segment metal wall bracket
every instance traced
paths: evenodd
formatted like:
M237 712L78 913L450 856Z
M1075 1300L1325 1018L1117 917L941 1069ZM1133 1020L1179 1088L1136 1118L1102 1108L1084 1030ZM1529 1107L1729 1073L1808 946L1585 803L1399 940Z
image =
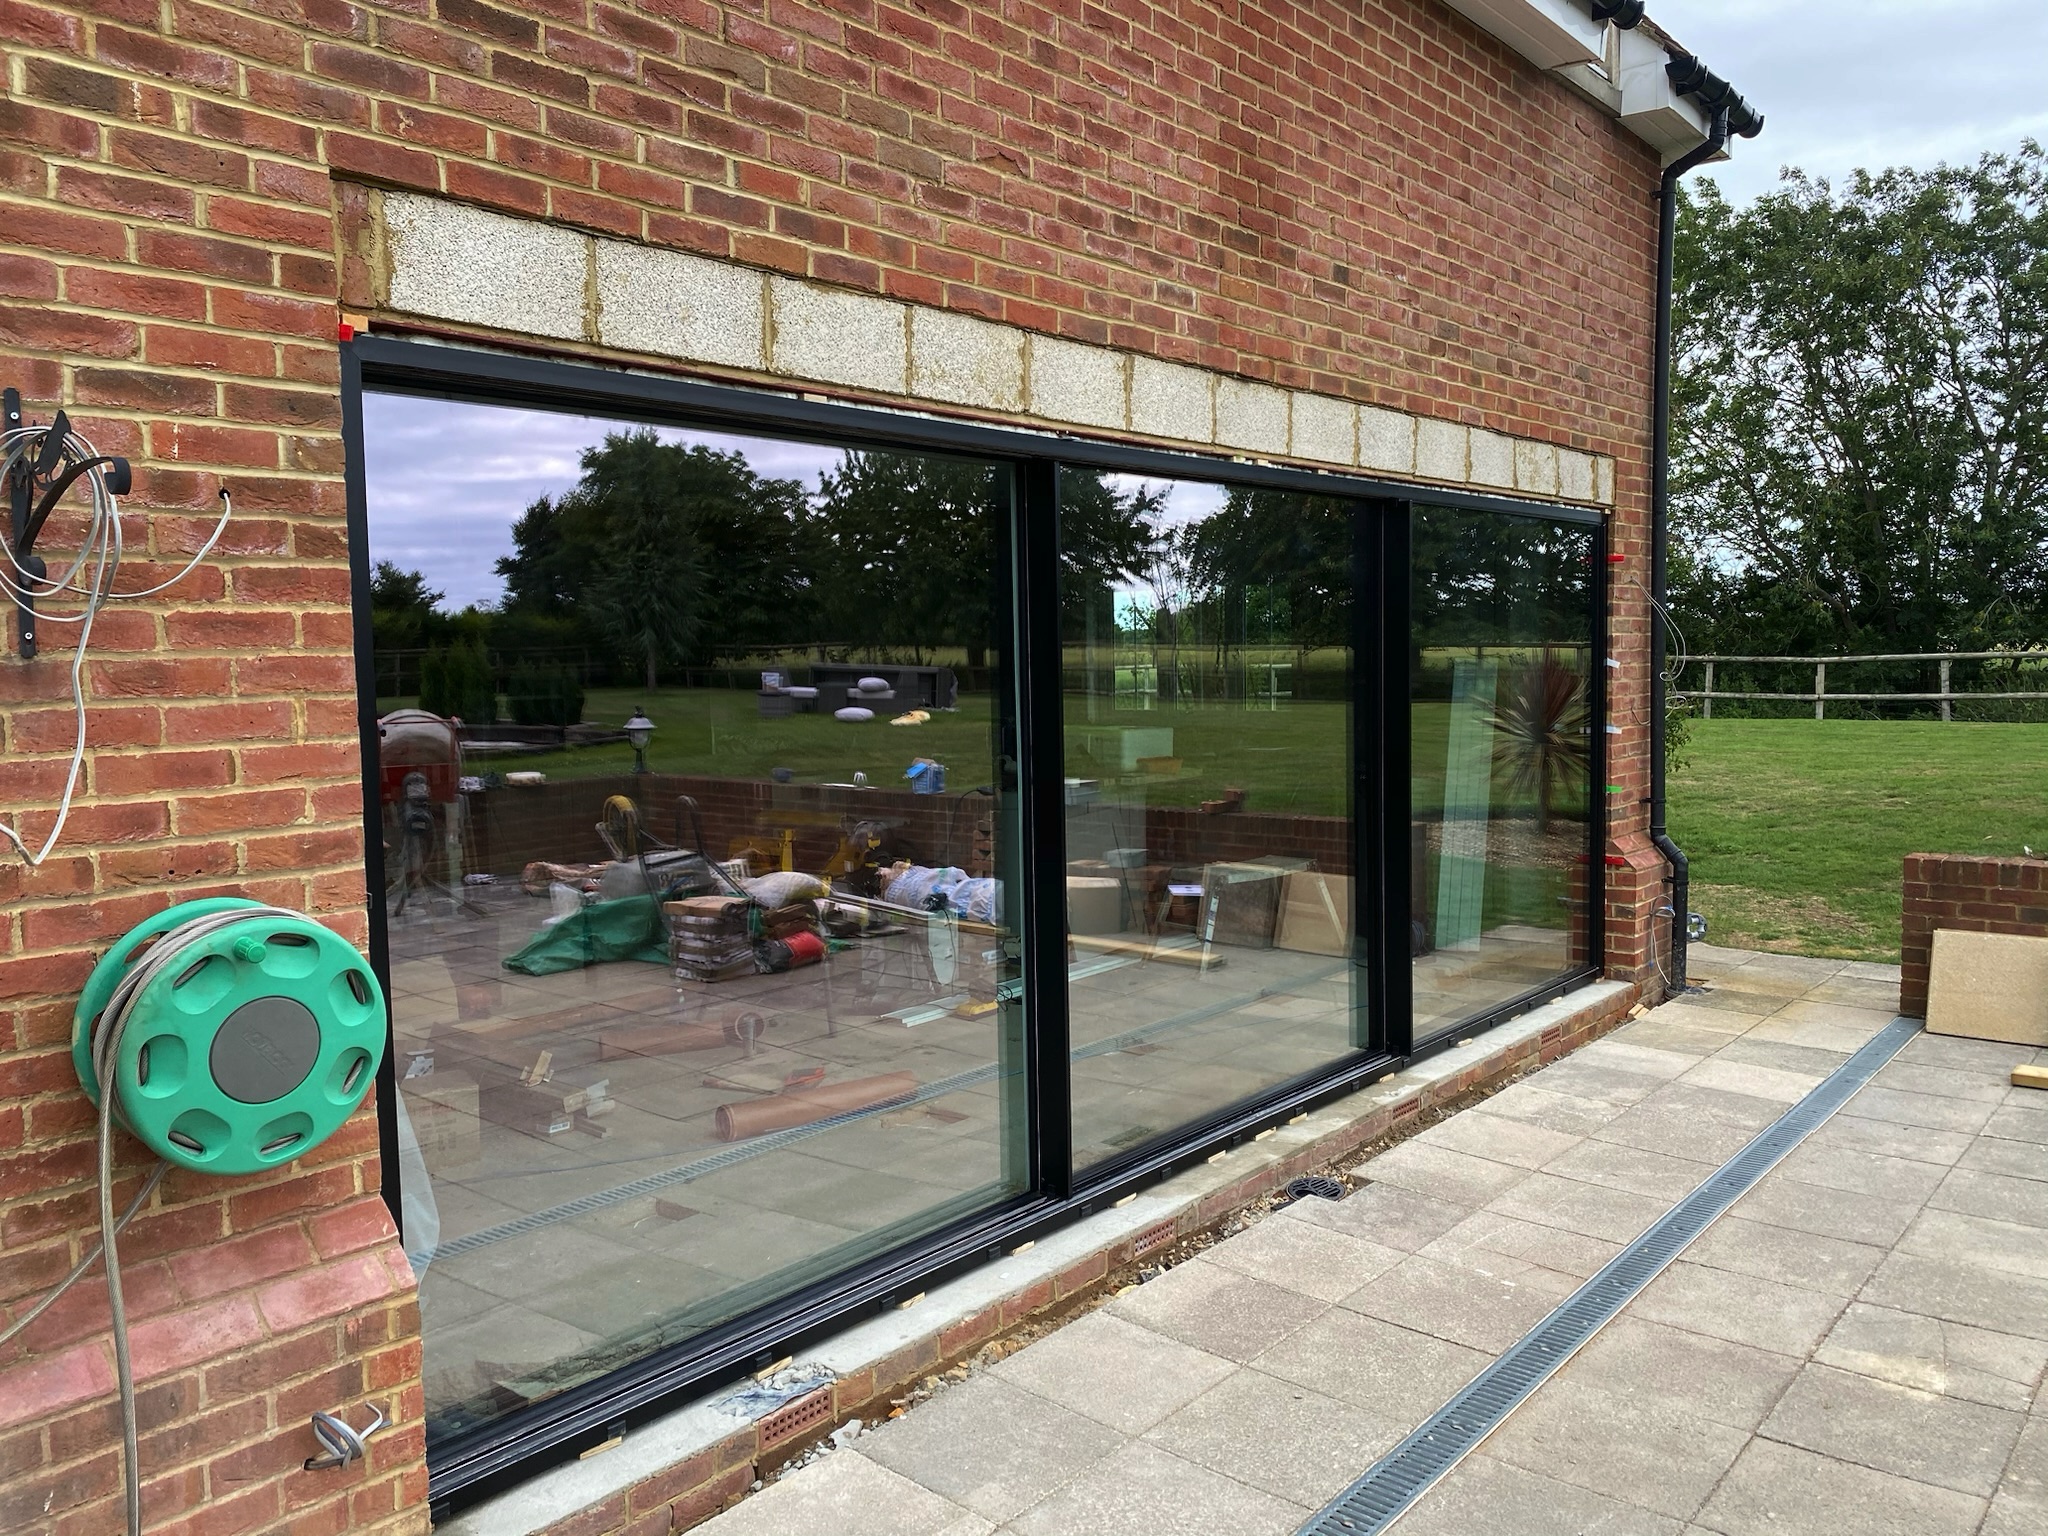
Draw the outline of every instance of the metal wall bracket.
M327 1455L306 1459L303 1470L312 1471L344 1467L366 1455L368 1439L390 1423L382 1409L371 1403L371 1421L361 1430L354 1429L338 1415L316 1410L311 1416L311 1427L315 1436L328 1451Z
M107 489L117 496L128 494L132 487L132 470L125 457L104 455L85 459L72 459L68 446L71 423L60 408L33 458L24 453L8 476L6 486L10 510L10 541L19 587L41 582L47 575L47 563L34 552L34 544L53 510L78 479L95 469L104 469ZM29 591L17 596L16 632L21 657L31 659L37 654L34 597ZM11 434L24 428L20 391L8 387L0 397L0 430Z

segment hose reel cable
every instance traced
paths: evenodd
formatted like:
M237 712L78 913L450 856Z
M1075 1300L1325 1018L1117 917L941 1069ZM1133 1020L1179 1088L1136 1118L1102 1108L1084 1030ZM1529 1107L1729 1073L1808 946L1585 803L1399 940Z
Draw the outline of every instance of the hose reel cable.
M40 847L32 849L15 826L0 822L0 834L32 868L42 865L60 837L75 796L85 750L84 666L94 621L105 603L154 597L188 576L216 547L233 512L230 491L220 487L221 514L201 547L173 576L150 587L124 592L113 590L124 554L119 501L108 471L122 462L106 458L66 424L60 433L57 427L23 426L0 432L0 484L68 458L72 467L59 485L82 480L88 489L89 518L76 555L58 574L42 574L40 557L32 559L8 541L0 540L7 559L0 563L0 590L10 604L55 596L74 596L85 600L80 613L39 613L43 621L79 625L70 674L75 730L74 750L55 820ZM52 504L47 497L29 534L39 529Z

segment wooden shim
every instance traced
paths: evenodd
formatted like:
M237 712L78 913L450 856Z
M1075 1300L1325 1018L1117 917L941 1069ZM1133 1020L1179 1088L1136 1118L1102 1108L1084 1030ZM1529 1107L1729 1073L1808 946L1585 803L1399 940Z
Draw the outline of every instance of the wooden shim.
M1089 935L1071 935L1069 941L1075 948L1102 953L1131 956L1139 959L1188 966L1204 971L1219 967L1227 963L1224 957L1202 949L1182 949L1161 947L1149 942Z
M2015 1086L2044 1090L2048 1090L2048 1067L2021 1065L2013 1067L2010 1077L2011 1083Z

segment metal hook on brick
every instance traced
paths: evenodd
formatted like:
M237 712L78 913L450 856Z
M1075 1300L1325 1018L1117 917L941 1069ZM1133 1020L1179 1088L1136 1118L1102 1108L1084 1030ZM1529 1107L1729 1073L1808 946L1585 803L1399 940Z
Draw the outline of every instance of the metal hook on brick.
M390 1423L382 1409L370 1403L371 1423L358 1431L337 1415L317 1410L311 1416L311 1430L330 1454L305 1460L304 1469L310 1471L344 1467L366 1455L368 1439Z

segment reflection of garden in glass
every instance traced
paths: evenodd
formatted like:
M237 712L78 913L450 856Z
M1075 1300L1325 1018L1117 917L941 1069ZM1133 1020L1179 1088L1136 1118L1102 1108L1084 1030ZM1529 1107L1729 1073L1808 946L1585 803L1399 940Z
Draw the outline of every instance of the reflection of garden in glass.
M1001 550L1009 524L1008 468L984 462L582 424L589 448L555 456L552 483L512 428L542 437L562 424L537 413L448 408L443 420L497 436L494 449L455 433L381 437L366 407L372 615L387 706L414 698L499 748L465 749L457 772L413 770L401 803L380 771L391 887L385 948L401 1087L404 1235L419 1277L428 1415L435 1436L449 1436L684 1341L1027 1192L1022 989L1015 964L1014 804L997 771L997 686L1011 648ZM822 639L847 650L958 654L972 684L956 713L934 708L930 733L834 720L833 705L760 689L675 687L724 648L811 651ZM643 775L624 741L536 751L581 717L617 728L637 705L654 721ZM466 472L499 490L475 496L433 559L435 506L417 506L420 484L449 490ZM908 758L942 737L960 795L915 795L900 777ZM932 885L892 903L896 883L944 868L969 895L932 906ZM412 747L444 725L395 721L386 748Z
M1062 589L1069 934L1077 959L1069 981L1074 1163L1096 1165L1343 1058L1364 1043L1355 998L1350 718L1353 532L1350 508L1329 498L1097 474L1061 472L1061 504L1105 488L1131 495L1144 509L1150 537L1122 573L1068 571Z
M1585 891L1595 787L1591 782L1593 537L1591 530L1524 519L1419 509L1413 519L1411 689L1415 1030L1418 1041L1539 986L1586 955Z

